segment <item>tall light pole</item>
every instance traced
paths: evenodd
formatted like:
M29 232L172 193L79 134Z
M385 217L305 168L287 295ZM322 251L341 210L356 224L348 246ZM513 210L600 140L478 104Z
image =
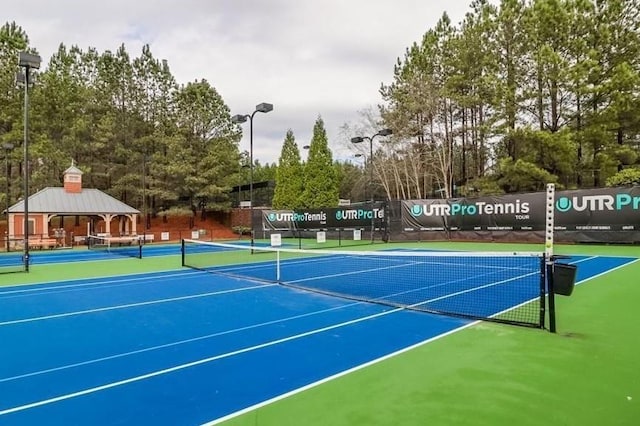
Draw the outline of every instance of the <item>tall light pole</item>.
M372 136L358 136L351 138L351 142L355 144L361 143L368 139L369 143L369 158L370 178L369 182L370 192L370 200L372 212L373 213L374 194L373 187L373 143L374 139L378 136L388 136L393 133L392 129L388 128L380 130ZM371 241L374 242L374 218L372 213L371 232Z
M9 155L10 151L14 148L14 145L10 143L5 143L1 146L4 148L5 152L6 179L6 203L5 216L7 220L7 228L5 237L6 241L6 249L8 253L10 249L8 228L9 226L8 216L9 214L8 210L10 205L10 178Z
M150 229L149 215L147 209L147 198L146 191L148 183L147 180L147 171L148 173L147 163L151 159L145 148L144 152L142 156L142 201L143 215L144 217L142 225L143 225L143 239L142 244L146 244L146 233L148 229Z
M366 168L367 162L367 158L366 154L360 153L356 153L355 156L357 158L363 158L363 169ZM367 196L367 189L369 186L370 185L365 185L365 192L364 197L366 200Z
M231 119L232 122L238 124L246 122L248 118L250 122L250 189L249 187L250 195L250 214L251 236L251 242L252 254L253 250L255 237L254 236L254 227L253 210L254 206L253 187L253 172L254 168L253 153L253 118L257 112L267 113L273 110L273 104L267 103L260 103L250 115L246 114L240 114L234 115Z
M24 68L24 140L23 144L24 152L24 163L23 167L24 175L23 181L24 181L24 256L25 273L29 271L29 214L28 208L29 188L29 173L28 136L29 100L28 93L31 70L40 68L41 58L37 55L24 52L20 52L18 60L20 68Z

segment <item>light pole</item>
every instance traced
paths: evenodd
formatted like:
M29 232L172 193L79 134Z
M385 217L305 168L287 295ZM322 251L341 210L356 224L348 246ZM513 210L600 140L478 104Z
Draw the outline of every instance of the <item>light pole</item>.
M367 164L367 157L365 154L361 153L356 153L354 156L357 158L363 158L363 169L365 169ZM370 185L365 185L364 195L364 199L368 198L367 197L367 189L369 186Z
M241 164L239 170L239 175L240 177L238 181L238 185L237 190L238 188L237 203L239 208L241 205L241 198L244 198L244 194L241 194L241 192L244 192L242 182L246 180L244 178L245 172L244 174L243 169L249 169L251 165L247 164Z
M10 204L10 178L9 155L10 151L14 148L14 145L10 143L5 143L2 145L5 151L6 180L6 203L5 216L7 220L7 229L5 234L6 244L6 249L8 253L10 249L8 228L9 226L8 216L9 212L8 211Z
M369 182L370 192L370 200L372 212L371 231L371 241L374 242L374 228L373 205L374 201L373 180L373 143L374 139L378 136L388 136L393 133L392 129L388 128L380 130L372 136L358 136L351 138L351 142L355 144L361 143L368 139L369 143L369 158L370 178Z
M249 187L250 195L250 214L251 236L251 244L252 252L253 254L254 240L254 227L253 210L254 206L253 191L253 172L254 168L253 155L253 118L257 112L267 113L273 110L273 104L267 103L260 103L250 115L246 114L240 114L234 115L231 119L232 122L238 124L246 122L248 118L250 122L250 189Z
M24 140L23 144L24 152L24 163L23 167L24 175L24 239L24 258L25 272L29 272L29 213L28 209L29 187L29 166L28 143L28 120L29 116L28 112L29 106L29 102L28 93L31 70L40 68L41 58L37 55L24 52L20 52L18 60L20 67L24 68Z
M143 154L142 159L142 201L143 219L142 223L143 227L142 244L145 244L146 240L146 233L147 229L146 222L146 154Z
M150 230L150 223L148 219L147 204L146 192L147 184L148 183L146 178L147 172L147 163L149 160L149 155L145 152L142 157L142 204L144 220L143 221L143 239L142 244L146 244L146 233L149 228Z

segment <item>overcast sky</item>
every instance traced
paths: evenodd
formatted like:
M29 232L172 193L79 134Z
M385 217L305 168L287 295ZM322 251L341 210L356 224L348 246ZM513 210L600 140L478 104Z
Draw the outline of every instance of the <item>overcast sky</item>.
M166 59L179 85L205 78L216 88L233 113L250 114L260 102L274 103L274 111L267 114L256 114L254 121L254 158L263 163L277 162L286 131L292 129L300 148L310 142L313 126L318 116L323 117L334 159L348 159L351 154L344 148L347 137L338 130L345 123L358 123L360 111L380 104L379 85L392 82L394 65L412 43L419 42L426 31L434 26L445 11L456 25L463 19L471 0L155 0L31 0L20 2L2 1L3 21L14 21L27 32L32 47L37 49L46 63L59 44L115 51L123 42L132 57L139 57L143 44L149 44L156 59ZM242 150L249 150L248 122L241 145Z

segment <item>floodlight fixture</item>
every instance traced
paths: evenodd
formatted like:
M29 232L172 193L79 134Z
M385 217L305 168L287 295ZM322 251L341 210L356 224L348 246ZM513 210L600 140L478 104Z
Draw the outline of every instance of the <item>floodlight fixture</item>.
M25 52L19 52L19 66L21 67L33 69L39 69L41 62L41 57L38 55Z
M261 103L256 106L256 112L267 113L273 110L273 104L267 103Z
M249 116L245 115L238 114L231 117L231 121L236 124L238 124L246 122Z

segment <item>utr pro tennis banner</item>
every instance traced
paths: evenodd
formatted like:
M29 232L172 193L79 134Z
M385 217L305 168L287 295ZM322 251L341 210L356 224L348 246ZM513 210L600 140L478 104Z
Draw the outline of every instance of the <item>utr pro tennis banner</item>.
M462 198L445 200L410 200L402 202L402 221L404 231L481 230L499 231L504 230L522 230L527 231L544 229L545 219L545 193L536 193L533 194L510 195L469 199Z
M555 229L563 231L640 231L640 186L628 188L605 188L601 189L564 191L556 193L555 210Z
M264 230L285 231L294 230L293 219L293 211L287 210L262 210L262 229Z
M407 200L402 202L402 225L405 232L422 231L543 231L545 227L545 193L537 193L474 198L463 198L444 200ZM610 188L556 192L555 205L555 229L561 231L640 231L640 186L631 188Z
M316 209L309 209L292 211L278 210L263 210L263 230L279 230L328 229L333 228L337 229L352 228L370 228L373 222L378 227L380 222L384 220L384 205L381 203L376 203L371 206Z

